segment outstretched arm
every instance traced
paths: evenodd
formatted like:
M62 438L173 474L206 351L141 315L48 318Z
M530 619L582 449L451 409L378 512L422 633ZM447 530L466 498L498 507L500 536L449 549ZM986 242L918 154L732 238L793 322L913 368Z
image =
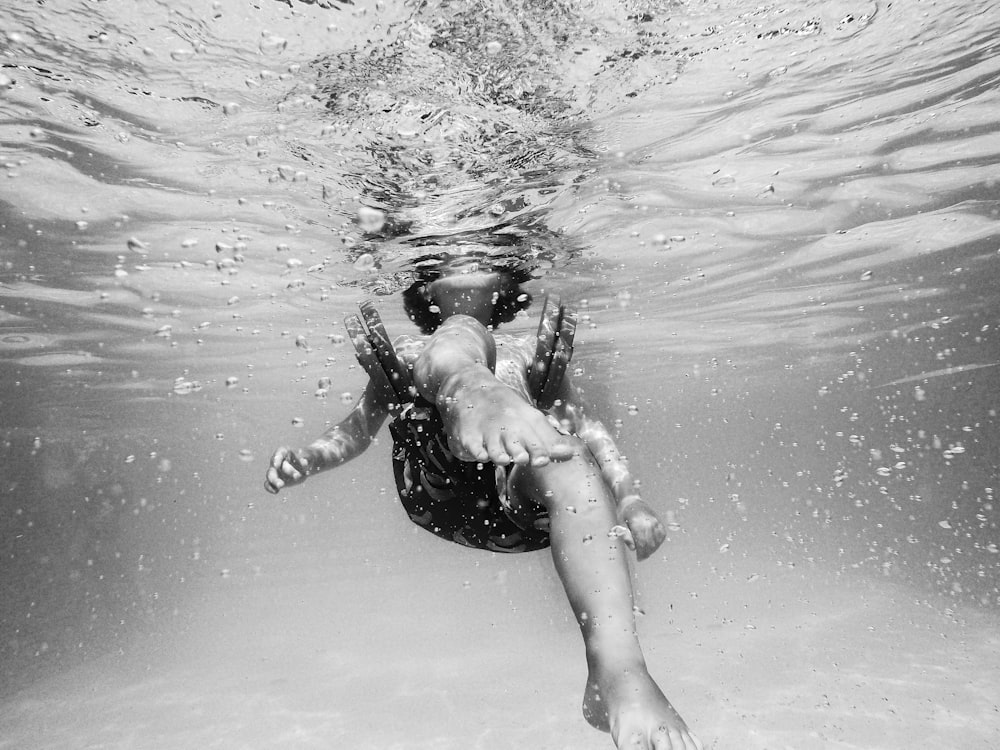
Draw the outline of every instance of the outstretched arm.
M602 422L587 415L580 395L567 376L563 382L559 398L551 411L564 427L582 440L594 457L606 484L610 489L616 503L619 520L627 526L632 535L632 540L627 542L636 552L639 560L647 559L662 543L666 535L666 530L659 518L638 494L631 473L612 436Z
M293 450L281 446L273 455L265 478L265 490L275 494L282 488L300 483L313 474L341 465L364 452L383 423L388 412L378 397L377 387L370 382L354 408L343 420L329 429L319 438L304 448Z

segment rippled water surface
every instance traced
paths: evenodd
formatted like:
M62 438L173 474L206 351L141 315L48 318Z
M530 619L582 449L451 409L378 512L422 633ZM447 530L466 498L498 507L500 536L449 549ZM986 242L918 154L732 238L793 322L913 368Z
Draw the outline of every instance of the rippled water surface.
M797 748L1000 747L998 517L1000 314L1000 12L991 3L837 0L823 3L477 2L41 0L0 7L0 384L3 478L0 482L0 748L610 748L578 714L585 669L579 637L546 555L494 556L443 544L410 524L395 501L385 439L354 463L274 499L261 490L268 455L278 444L303 444L345 413L364 380L343 342L341 321L361 299L375 295L392 331L412 330L399 303L408 261L434 248L472 242L517 248L539 263L531 294L559 293L584 315L574 363L671 531L660 553L636 568L641 634L652 673L708 747Z

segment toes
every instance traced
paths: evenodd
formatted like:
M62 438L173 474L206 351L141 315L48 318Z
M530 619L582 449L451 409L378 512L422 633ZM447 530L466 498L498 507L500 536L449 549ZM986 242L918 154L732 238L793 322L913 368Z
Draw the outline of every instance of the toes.
M466 436L458 435L460 436L453 436L448 439L449 448L453 454L461 460L471 462L473 461L484 462L491 460L489 454L479 435L475 440Z
M631 734L623 743L618 745L619 750L650 750L650 746L647 741L643 733L636 731Z
M652 735L650 743L651 750L703 750L703 746L700 741L689 732L674 727L670 728L661 725Z
M552 460L559 461L569 460L575 456L577 451L576 447L567 439L563 437L559 437L553 442L549 448L549 455Z
M664 726L660 726L653 734L651 740L651 746L652 750L686 750L684 739L680 733L675 730L669 730Z
M506 448L503 442L503 432L487 437L486 442L486 449L490 461L500 466L505 466L511 462L512 457Z
M504 445L513 463L523 465L528 463L530 459L530 455L518 437L505 433L503 436Z

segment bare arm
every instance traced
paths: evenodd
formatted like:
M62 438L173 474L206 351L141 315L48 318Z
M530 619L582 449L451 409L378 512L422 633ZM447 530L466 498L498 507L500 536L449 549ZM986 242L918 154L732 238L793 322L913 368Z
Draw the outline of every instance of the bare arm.
M293 450L283 447L274 452L266 475L265 490L275 494L284 487L300 483L311 475L343 464L364 452L384 422L388 411L378 396L377 387L370 382L354 408L346 417L304 448Z
M605 483L611 490L616 503L619 520L626 524L632 535L632 541L625 541L636 550L639 560L647 558L661 545L666 535L666 529L653 511L638 494L632 475L612 436L602 422L587 415L579 393L566 376L561 387L560 397L551 411L565 429L577 435L591 452L600 468Z

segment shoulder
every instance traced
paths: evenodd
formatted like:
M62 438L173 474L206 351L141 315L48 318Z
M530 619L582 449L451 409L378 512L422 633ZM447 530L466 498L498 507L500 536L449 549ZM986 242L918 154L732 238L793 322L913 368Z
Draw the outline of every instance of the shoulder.
M522 362L527 366L533 361L535 354L535 340L529 335L518 336L496 333L493 338L496 344L498 361L506 359Z

